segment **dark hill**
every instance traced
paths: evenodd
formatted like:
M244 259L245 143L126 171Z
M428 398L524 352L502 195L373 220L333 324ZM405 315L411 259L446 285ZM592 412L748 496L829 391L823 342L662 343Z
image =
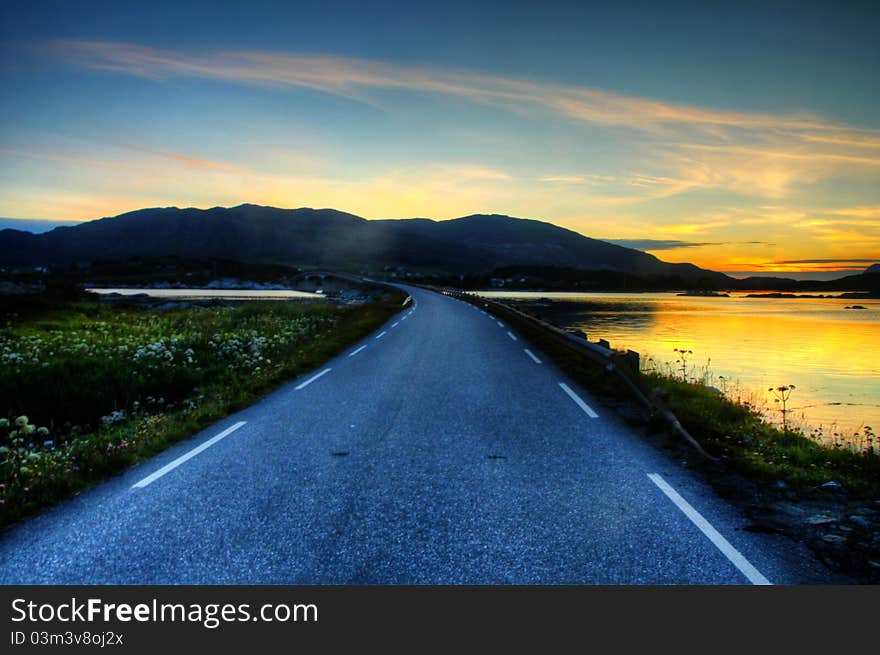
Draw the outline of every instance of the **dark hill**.
M421 219L397 221L374 221L387 224L398 223L397 229L413 235L434 237L481 253L486 259L487 269L518 265L551 266L592 270L610 270L645 275L679 276L686 279L705 277L717 281L727 279L725 275L699 268L691 264L672 264L663 262L650 254L584 236L577 233L542 221L513 218L501 215L473 215L445 221Z
M281 209L247 204L229 208L194 209L164 208L146 209L37 234L11 230L0 231L0 265L44 265L57 266L136 256L210 257L246 261L355 270L391 266L450 272L484 272L507 266L559 266L588 270L616 271L641 275L675 277L692 283L723 284L731 278L687 264L669 264L643 252L593 239L545 222L494 215L475 215L443 222L424 219L369 220L331 209Z

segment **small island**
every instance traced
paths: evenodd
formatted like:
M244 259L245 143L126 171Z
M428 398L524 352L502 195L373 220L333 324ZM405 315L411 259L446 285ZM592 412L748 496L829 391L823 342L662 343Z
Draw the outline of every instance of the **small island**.
M676 294L678 296L710 297L730 297L729 293L713 291L711 290L691 290Z

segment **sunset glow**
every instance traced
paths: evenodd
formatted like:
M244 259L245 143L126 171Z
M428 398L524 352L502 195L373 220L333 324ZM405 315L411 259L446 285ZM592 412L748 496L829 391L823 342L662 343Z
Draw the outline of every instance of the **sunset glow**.
M661 38L651 30L658 16L607 17L598 9L565 7L576 28L556 35L537 14L496 30L482 47L451 47L477 37L498 15L487 10L458 8L467 20L431 28L431 11L382 8L379 19L364 23L359 7L332 16L313 7L279 13L276 29L257 41L247 32L248 16L166 7L161 39L146 19L62 6L63 20L47 20L46 8L34 3L10 12L2 23L3 130L0 134L0 216L83 221L150 206L228 206L246 202L283 207L332 207L369 218L429 217L443 220L473 213L497 213L546 220L586 235L640 247L668 261L687 261L738 275L855 272L880 259L880 129L876 78L877 48L866 18L850 13L844 27L824 35L825 12L798 9L789 35L768 43L760 9L750 19L751 30L736 35L692 8L662 13L668 23L687 16L705 35L695 38L679 24L667 26L666 61L646 56ZM397 39L366 38L357 26L383 24L392 24ZM791 45L816 39L797 51Z

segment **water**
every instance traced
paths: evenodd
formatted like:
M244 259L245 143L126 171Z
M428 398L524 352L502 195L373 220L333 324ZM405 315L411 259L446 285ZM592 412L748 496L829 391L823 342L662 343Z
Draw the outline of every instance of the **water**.
M257 299L261 300L312 299L324 299L325 295L294 290L265 289L261 290L237 289L206 289L202 288L188 289L171 288L167 289L151 288L89 288L87 291L103 295L115 293L126 296L145 294L151 297L181 300L186 299Z
M585 330L591 340L606 338L614 348L635 350L641 353L643 368L655 367L664 371L676 365L674 347L693 351L688 360L689 373L699 378L708 368L710 384L726 390L728 394L763 405L773 418L780 418L768 388L796 384L788 406L795 410L788 416L808 431L822 426L825 436L838 432L847 437L867 425L880 429L880 301L843 299L791 299L747 298L740 292L727 297L683 297L670 293L625 294L607 293L480 292L487 297L518 299L550 299L535 309L560 324ZM843 309L854 304L865 306L865 310Z

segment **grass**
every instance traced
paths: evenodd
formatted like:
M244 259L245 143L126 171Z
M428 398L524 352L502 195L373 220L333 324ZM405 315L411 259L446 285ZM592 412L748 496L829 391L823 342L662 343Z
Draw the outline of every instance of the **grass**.
M386 299L352 307L277 301L244 303L235 307L185 308L159 313L134 305L108 305L93 298L56 299L43 297L0 299L0 399L0 489L0 526L7 525L153 455L223 417L250 404L276 386L317 367L384 323L399 309L402 298L396 292Z
M763 414L749 405L738 403L699 383L683 381L672 376L651 373L644 375L648 384L663 389L667 394L670 407L681 422L711 454L722 457L737 472L760 482L783 482L795 488L812 488L830 481L838 482L854 495L876 498L880 491L880 457L871 449L855 450L840 444L830 447L815 440L797 429L781 430ZM864 441L870 444L874 438L871 428L865 428Z

